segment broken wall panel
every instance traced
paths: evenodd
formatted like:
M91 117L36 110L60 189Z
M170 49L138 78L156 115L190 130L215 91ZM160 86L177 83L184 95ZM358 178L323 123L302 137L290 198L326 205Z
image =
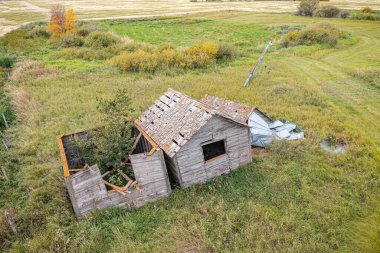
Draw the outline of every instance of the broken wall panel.
M76 151L73 143L73 139L78 134L70 134L72 135L60 136L58 139L60 145L63 164L65 175L64 179L75 214L78 219L82 218L88 213L95 210L111 207L137 208L148 202L153 201L169 196L171 192L171 189L167 173L163 151L159 148L155 148L144 136L140 135L139 140L136 139L135 148L130 156L130 159L136 180L134 183L137 187L132 184L123 192L113 190L107 191L106 185L104 180L97 165L89 166L80 163L81 169L72 171L73 166L79 166L78 163L68 163L73 160L71 155L73 152L76 158L81 156Z

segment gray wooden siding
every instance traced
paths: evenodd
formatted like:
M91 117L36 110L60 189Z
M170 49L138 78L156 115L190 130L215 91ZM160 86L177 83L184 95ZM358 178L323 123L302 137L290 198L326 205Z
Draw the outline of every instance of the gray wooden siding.
M128 208L136 208L142 206L147 202L156 200L168 196L171 192L170 184L168 178L163 154L162 150L156 150L150 157L143 154L135 154L130 156L132 165L135 175L136 180L140 183L141 192L134 188L130 189L131 193L124 195L117 192L108 192L106 188L97 165L91 166L88 170L74 174L69 177L65 178L65 181L74 210L78 219L83 218L87 212L97 209L101 209L113 206Z
M178 167L176 156L175 156L172 158L171 158L165 154L165 161L168 172L173 179L179 184L181 184L181 178L180 173Z
M180 185L184 188L196 184L203 183L210 179L235 169L242 165L249 163L252 159L251 155L249 133L249 128L232 122L223 118L217 116L213 116L206 125L201 128L180 150L176 155L179 172L180 170L181 180ZM205 163L203 154L202 145L206 143L214 142L219 140L225 140L226 154Z
M101 200L107 196L107 191L102 179L100 172L96 165L91 167L87 171L79 172L69 177L65 178L65 181L68 191L73 207L75 213L78 219L83 218L84 214L91 210L95 209L97 201Z
M167 173L163 152L162 150L156 150L151 156L147 156L144 154L139 154L131 155L130 157L136 180L140 183L141 187L142 193L136 201L138 201L137 205L143 204L147 201L155 200L159 197L163 196L167 196L171 193L171 189Z

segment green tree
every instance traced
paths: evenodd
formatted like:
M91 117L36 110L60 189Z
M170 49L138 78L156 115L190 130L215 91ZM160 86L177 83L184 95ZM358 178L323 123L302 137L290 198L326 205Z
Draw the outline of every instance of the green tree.
M98 110L101 112L101 120L104 126L93 130L89 134L90 138L86 139L84 144L83 142L80 147L83 157L88 164L98 164L99 167L102 173L111 170L121 170L125 173L131 175L132 170L126 163L127 160L135 139L132 135L133 119L133 115L135 111L131 105L131 99L128 94L127 90L123 89L118 91L115 97L109 100L99 100ZM120 180L116 178L115 181Z

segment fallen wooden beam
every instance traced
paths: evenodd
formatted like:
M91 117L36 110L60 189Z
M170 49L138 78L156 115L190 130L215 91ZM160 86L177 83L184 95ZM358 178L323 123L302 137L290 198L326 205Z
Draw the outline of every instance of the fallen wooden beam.
M117 170L117 172L121 175L128 181L133 181L133 180L120 170Z
M16 234L17 234L17 231L16 226L14 220L11 215L6 209L4 212L5 218L7 221L12 230L13 233Z
M108 175L112 172L114 172L112 170L110 171L108 171L101 175L102 178Z
M6 180L9 180L9 177L8 177L6 168L3 166L1 166L1 170L3 175Z
M123 189L123 188L112 184L106 181L102 181L105 182L103 183L109 186L115 190L116 191L122 194L123 195L125 195L125 193L129 193L127 194L131 193L131 192L125 189Z
M7 142L5 139L2 139L3 144L6 150L8 151L9 149Z
M4 113L2 113L2 117L5 124L5 126L8 130L9 126L8 123L5 117Z

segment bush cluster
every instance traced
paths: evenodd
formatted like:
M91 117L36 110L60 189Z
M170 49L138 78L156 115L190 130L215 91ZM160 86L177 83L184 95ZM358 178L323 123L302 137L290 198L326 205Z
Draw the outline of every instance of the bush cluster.
M99 48L103 48L115 45L120 42L120 39L116 36L110 33L98 32L91 32L85 39L84 44L86 47Z
M319 7L316 11L314 15L320 17L332 18L333 17L338 17L341 11L340 9L334 6L330 5L326 5L326 6Z
M301 0L300 5L299 3L298 9L295 15L300 16L310 16L330 18L343 18L343 19L347 18L363 20L380 20L380 13L375 11L368 7L363 8L359 11L353 11L343 10L331 5L320 6L319 4L320 0Z
M46 39L51 37L51 32L44 27L38 26L36 27L35 27L25 35L25 38L29 39L40 38L44 38Z
M296 15L303 16L313 16L319 5L319 0L301 0L301 1L298 7L298 12L297 10Z
M218 59L229 59L233 58L237 55L236 51L232 46L225 44L219 45L213 42L204 42L185 49L178 49L174 47L165 45L155 48L146 47L146 48L141 47L136 50L125 50L109 61L110 63L117 66L122 70L138 72L138 71L153 72L158 69L164 69L181 68L185 69L204 68L215 64Z
M4 56L0 57L0 70L3 69L8 69L12 68L15 62L16 62L16 58L12 56Z
M375 21L380 20L380 12L372 10L372 9L367 7L365 8L364 8L359 11L353 12L351 16L352 19L363 20L368 20Z
M298 7L298 11L294 14L300 16L312 16L329 18L338 17L346 18L348 16L349 12L345 10L342 10L337 7L330 5L319 6L319 0L301 0L301 1Z
M299 45L304 45L323 44L327 45L331 47L335 47L337 45L338 39L343 37L345 35L341 31L328 25L322 25L309 29L292 31L286 34L283 38L281 44L283 47L287 47Z
M73 33L64 33L60 38L60 44L61 46L66 48L71 47L79 47L83 46L84 42L82 37L77 34Z

